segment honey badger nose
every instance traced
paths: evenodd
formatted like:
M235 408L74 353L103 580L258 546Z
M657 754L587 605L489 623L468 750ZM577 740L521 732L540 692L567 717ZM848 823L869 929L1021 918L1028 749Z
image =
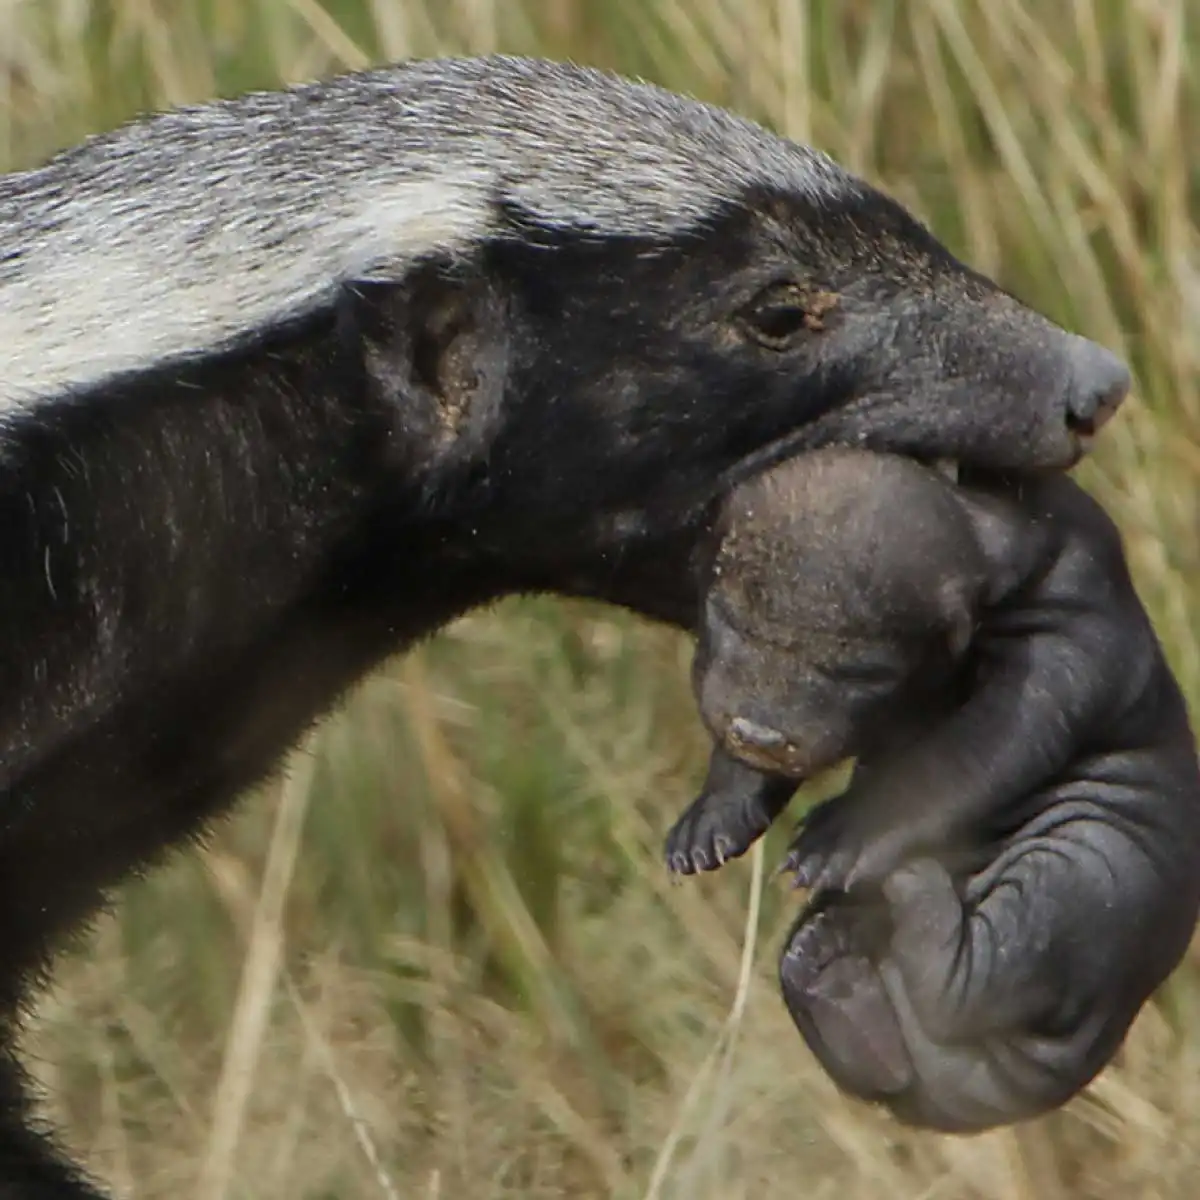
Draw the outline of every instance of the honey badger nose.
M787 746L787 739L782 732L741 715L733 719L729 728L730 736L738 742L767 751L784 750Z
M1073 337L1069 351L1070 379L1067 400L1067 422L1072 431L1087 436L1094 434L1114 415L1128 394L1132 383L1129 370L1119 358L1103 347L1082 337Z

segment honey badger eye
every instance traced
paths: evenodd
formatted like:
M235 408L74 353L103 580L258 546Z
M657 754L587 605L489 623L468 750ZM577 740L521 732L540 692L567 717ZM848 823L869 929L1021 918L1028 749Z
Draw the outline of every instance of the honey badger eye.
M881 661L862 660L857 662L840 664L826 672L827 676L839 684L856 685L867 687L888 687L896 685L900 677L900 673L893 664Z
M818 316L810 311L809 297L796 285L773 285L764 291L741 312L741 323L752 338L768 348L784 349L804 330L820 328Z

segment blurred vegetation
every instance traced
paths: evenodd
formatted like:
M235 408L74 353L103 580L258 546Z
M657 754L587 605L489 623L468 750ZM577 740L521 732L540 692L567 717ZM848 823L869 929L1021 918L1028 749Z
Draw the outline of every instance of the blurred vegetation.
M1118 1063L1065 1112L1019 1129L966 1140L912 1134L839 1097L795 1036L775 989L775 955L794 902L768 878L781 842L709 879L670 886L659 861L661 836L698 781L705 748L685 684L691 646L677 635L600 608L527 598L469 618L365 683L295 758L288 780L251 801L202 848L127 890L42 1003L29 1048L77 1151L127 1195L140 1198L659 1197L1193 1197L1200 1163L1200 1017L1195 963L1185 964L1161 1001L1146 1010ZM503 49L603 64L733 106L796 138L813 141L907 202L962 256L1056 319L1128 355L1139 391L1082 475L1121 520L1139 583L1193 703L1200 684L1195 622L1200 451L1200 250L1195 220L1200 179L1200 2L1184 0L0 0L0 162L14 168L139 111L415 55Z

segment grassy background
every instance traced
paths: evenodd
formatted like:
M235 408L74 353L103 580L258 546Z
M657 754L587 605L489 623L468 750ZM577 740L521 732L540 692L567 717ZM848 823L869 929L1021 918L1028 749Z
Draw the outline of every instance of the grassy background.
M1061 1115L971 1141L912 1134L838 1097L795 1036L774 986L776 953L793 905L750 859L712 878L671 887L658 860L661 836L698 781L704 746L685 684L691 646L675 635L601 608L525 599L470 618L367 682L296 757L288 781L250 801L208 846L127 890L42 1003L29 1046L75 1149L129 1197L263 1198L506 1197L1062 1197L1194 1197L1200 1161L1200 994L1192 962L1141 1019L1119 1062ZM140 110L416 54L500 49L564 56L615 67L740 108L790 135L815 142L910 203L956 251L1056 319L1121 351L1135 364L1140 390L1083 476L1120 518L1141 587L1193 703L1200 694L1200 659L1195 634L1200 398L1200 249L1194 220L1200 181L1200 4L1191 0L245 0L0 0L0 162L15 167ZM767 875L781 848L777 834L766 847Z

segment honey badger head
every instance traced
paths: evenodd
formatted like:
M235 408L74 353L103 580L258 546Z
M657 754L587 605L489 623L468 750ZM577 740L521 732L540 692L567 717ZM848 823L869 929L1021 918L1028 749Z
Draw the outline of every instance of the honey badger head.
M360 347L368 395L395 408L400 435L414 442L405 470L430 469L427 502L470 522L480 544L507 558L562 556L565 538L613 548L683 528L730 482L799 448L837 442L1017 470L1070 465L1129 388L1126 369L1104 349L1062 331L959 263L903 209L819 154L723 111L590 69L501 57L420 62L164 114L82 144L39 169L0 179L0 422L16 421L49 401L90 396L120 380L231 352L310 314L339 310L338 329Z

